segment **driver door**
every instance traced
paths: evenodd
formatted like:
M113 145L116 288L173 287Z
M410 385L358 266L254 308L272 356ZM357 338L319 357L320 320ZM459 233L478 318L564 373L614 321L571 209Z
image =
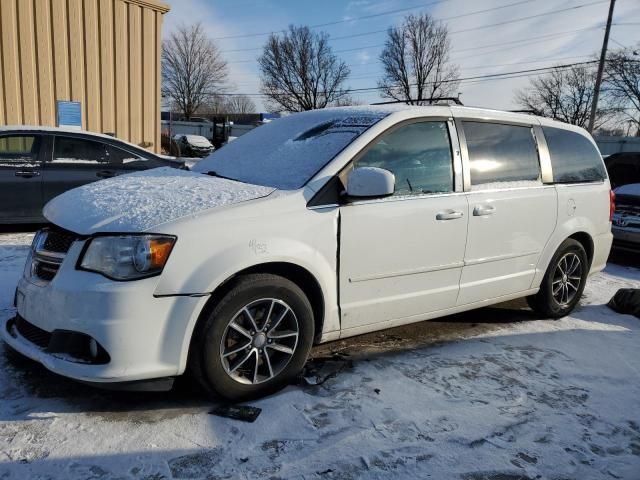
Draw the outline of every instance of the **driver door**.
M426 314L456 306L467 235L468 203L462 189L461 178L455 179L454 171L461 172L461 166L453 163L461 161L458 149L452 149L451 137L457 145L453 124L445 120L435 121L423 121L401 124L383 135L354 160L353 167L377 167L386 169L395 174L395 192L391 197L352 201L341 207L340 262L340 300L343 330L387 322L407 323L424 319Z

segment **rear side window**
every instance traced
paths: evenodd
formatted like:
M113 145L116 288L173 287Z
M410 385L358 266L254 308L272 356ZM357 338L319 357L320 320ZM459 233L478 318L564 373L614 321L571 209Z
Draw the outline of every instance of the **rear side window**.
M476 189L495 187L499 188L510 182L537 182L540 178L540 169L536 143L530 127L479 122L463 122L463 126L469 155L471 184Z
M8 136L0 137L0 166L26 166L38 164L38 157L40 140L40 136L26 135L14 135Z
M606 176L605 171L600 153L588 139L577 132L551 127L542 127L550 154L554 181L558 183L572 183L602 181Z
M73 165L86 164L104 164L108 163L108 158L105 145L101 143L74 137L70 137L56 136L54 140L54 146L52 162L58 164L69 164Z
M453 171L450 141L446 122L435 121L415 123L403 126L383 136L359 159L355 163L354 167L376 167L386 169L394 173L396 181L394 195L407 195L437 193L444 193L453 191Z

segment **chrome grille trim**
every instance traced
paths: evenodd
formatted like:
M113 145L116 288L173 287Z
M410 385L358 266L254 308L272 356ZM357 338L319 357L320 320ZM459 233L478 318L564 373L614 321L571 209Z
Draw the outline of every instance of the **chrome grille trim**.
M31 277L41 283L45 284L51 281L56 275L69 249L77 238L72 233L56 229L46 228L37 233L32 246L32 253L30 273Z

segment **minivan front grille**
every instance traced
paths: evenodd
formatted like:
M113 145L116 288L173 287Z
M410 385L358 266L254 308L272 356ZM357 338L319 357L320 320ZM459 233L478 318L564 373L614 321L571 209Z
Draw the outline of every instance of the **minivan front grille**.
M59 229L51 228L40 230L34 239L31 269L31 275L45 282L50 282L56 275L69 249L77 237L73 233Z
M76 236L70 232L54 229L47 230L47 235L44 241L43 250L51 252L62 253L66 254L76 238Z

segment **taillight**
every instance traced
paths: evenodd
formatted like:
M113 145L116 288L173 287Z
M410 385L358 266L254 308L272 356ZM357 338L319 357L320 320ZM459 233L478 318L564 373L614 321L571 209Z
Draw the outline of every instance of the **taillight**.
M615 211L615 194L611 189L610 191L610 210L609 221L612 222L614 213Z

